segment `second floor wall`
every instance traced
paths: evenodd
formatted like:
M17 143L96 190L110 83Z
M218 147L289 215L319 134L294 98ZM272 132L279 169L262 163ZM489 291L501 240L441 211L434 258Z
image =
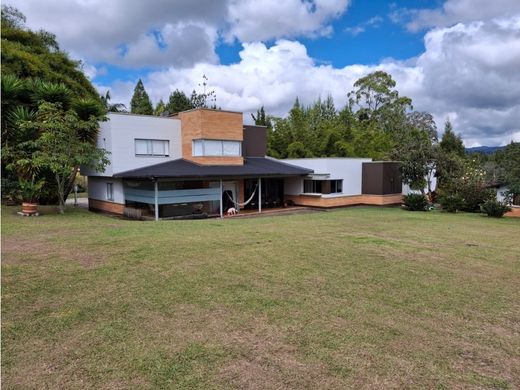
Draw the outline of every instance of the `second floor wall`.
M111 163L106 168L104 173L82 170L82 174L92 176L110 176L117 173L177 159L182 157L181 138L181 123L179 119L163 117L142 116L118 113L108 113L108 121L101 122L97 146L105 149L110 153L108 157Z
M222 110L202 109L196 109L182 112L176 116L181 120L182 126L182 152L183 158L205 165L243 165L242 146L244 129L243 124L243 117L242 113Z
M138 115L123 113L107 113L108 120L100 123L100 131L98 137L97 146L105 149L110 153L108 157L111 162L102 173L82 169L82 174L89 176L112 176L113 174L157 164L181 158L203 165L243 165L244 156L257 157L265 157L267 133L264 126L243 125L243 113L229 111L206 109L195 109L179 113L173 117L161 117Z

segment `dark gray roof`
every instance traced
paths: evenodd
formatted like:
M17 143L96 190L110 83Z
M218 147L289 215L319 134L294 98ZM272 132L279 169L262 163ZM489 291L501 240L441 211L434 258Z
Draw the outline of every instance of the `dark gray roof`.
M244 159L244 165L202 165L183 159L178 159L142 168L127 171L114 174L113 177L132 178L191 178L214 177L272 177L295 176L306 175L313 172L313 170L300 167L283 162L267 157L249 157Z

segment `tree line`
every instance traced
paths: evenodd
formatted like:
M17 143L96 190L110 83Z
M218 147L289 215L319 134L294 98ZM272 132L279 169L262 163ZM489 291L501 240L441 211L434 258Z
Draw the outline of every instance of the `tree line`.
M460 133L456 134L450 121L446 121L442 138L438 138L437 126L431 114L414 110L412 99L400 95L396 88L396 83L388 73L377 71L355 81L353 90L346 94L347 101L344 107L337 109L331 96L323 100L319 98L310 105L304 107L297 98L286 119L268 115L262 106L252 117L256 124L266 126L268 130L268 155L279 158L332 157L369 157L375 160L392 160L401 162L401 172L404 183L428 196L432 202L439 200L458 202L461 210L478 211L481 204L495 196L489 186L500 182L510 188L506 195L511 198L520 195L520 143L512 143L502 150L489 157L481 154L467 155ZM434 192L432 184L434 176L437 180L437 186Z
M130 112L134 114L146 115L167 116L175 114L179 112L201 107L217 109L216 100L216 95L214 90L206 91L208 83L208 78L203 74L202 81L199 85L203 88L203 92L199 93L194 88L189 98L184 92L177 89L170 94L166 104L161 98L154 107L141 79L139 79L135 87L130 103ZM126 111L126 107L122 104L110 105L106 106L108 111ZM108 91L104 98L106 101L110 100L110 95Z

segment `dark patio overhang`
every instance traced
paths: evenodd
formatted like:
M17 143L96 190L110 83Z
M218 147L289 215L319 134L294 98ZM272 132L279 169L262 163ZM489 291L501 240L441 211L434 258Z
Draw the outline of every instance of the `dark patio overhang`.
M270 177L280 177L303 176L314 173L313 170L296 166L268 157L245 157L243 165L202 165L183 159L178 159L137 169L117 173L112 176L120 178L141 178L158 179L162 178L177 179L226 178L247 178Z

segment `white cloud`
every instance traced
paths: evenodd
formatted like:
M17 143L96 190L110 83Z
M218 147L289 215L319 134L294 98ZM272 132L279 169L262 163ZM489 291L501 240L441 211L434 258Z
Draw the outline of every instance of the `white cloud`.
M353 36L356 36L364 32L369 28L377 28L382 23L383 19L382 17L378 16L374 16L366 21L355 26L345 28L345 32L346 32Z
M226 20L227 8L225 0L130 1L122 0L70 0L66 1L54 0L17 0L15 5L26 15L28 26L35 29L43 28L56 34L61 46L78 58L83 58L92 63L104 62L129 67L158 66L172 65L177 67L190 66L197 62L217 60L214 50L217 27ZM154 33L164 38L160 45L154 37ZM121 56L121 52L126 52L125 56Z
M217 0L209 2L202 0L153 1L49 0L17 0L16 6L27 15L29 27L37 29L43 28L56 33L62 47L85 61L85 72L92 78L107 70L100 64L105 63L131 67L154 67L158 70L143 76L145 86L154 101L167 98L171 91L178 88L188 93L200 83L202 75L206 74L217 95L217 104L223 108L251 112L264 105L269 113L284 117L297 96L307 105L320 96L332 95L339 107L346 103L346 94L358 78L379 68L393 74L401 94L412 97L416 109L432 112L441 128L446 118L450 118L469 146L480 144L494 145L518 138L520 131L520 2L516 0L447 0L441 8L430 10L394 10L392 18L414 30L430 28L425 37L425 52L419 56L402 62L389 59L376 66L355 65L339 68L315 62L307 53L305 46L295 41L280 39L271 47L255 41L304 36L320 36L330 34L332 21L343 14L349 5L349 0L257 0ZM221 38L244 41L239 63L221 66L215 53L215 45ZM110 86L113 101L128 104L135 82L115 81L110 85L96 86L103 91ZM376 25L381 21L375 18L353 28L351 34Z
M237 38L243 42L273 39L303 35L318 36L330 34L333 30L329 23L333 19L339 17L347 8L348 0L244 0L187 0L165 1L160 0L140 1L114 0L107 1L99 0L17 0L15 5L26 15L28 26L35 29L43 28L56 34L62 47L78 58L83 58L92 63L105 63L133 68L173 66L177 68L190 67L199 62L215 63L219 61L214 48L222 35L229 41Z
M278 38L285 38L303 35L312 36L327 36L333 31L329 23L332 19L340 17L345 11L349 3L349 0L314 0L310 1L292 0L265 0L261 1L255 0L231 0L229 6L229 13L228 20L230 27L227 37L228 41L236 38L242 42L263 41Z
M412 97L416 110L433 112L441 131L445 119L449 117L457 131L461 132L468 145L485 144L493 145L506 143L520 131L520 64L520 17L475 23L461 24L448 28L432 30L425 37L426 51L413 61L402 62L389 60L376 66L353 65L342 68L317 64L308 54L304 45L295 41L279 40L271 48L261 43L244 44L239 63L229 65L199 64L189 69L159 71L150 74L145 83L150 94L155 99L166 98L176 87L189 93L199 82L203 73L209 77L210 87L216 90L218 105L225 109L253 112L263 104L269 113L280 116L285 116L297 95L304 104L310 104L314 99L331 94L339 108L346 103L346 95L358 78L379 69L389 72L397 82L397 87L401 94Z
M520 13L520 2L517 0L446 0L441 8L432 9L411 9L403 8L395 10L390 14L392 21L400 23L407 20L406 27L411 31L417 31L423 29L434 27L444 27L453 25L457 23L465 23L475 21L483 21L495 18L506 18L514 15Z

